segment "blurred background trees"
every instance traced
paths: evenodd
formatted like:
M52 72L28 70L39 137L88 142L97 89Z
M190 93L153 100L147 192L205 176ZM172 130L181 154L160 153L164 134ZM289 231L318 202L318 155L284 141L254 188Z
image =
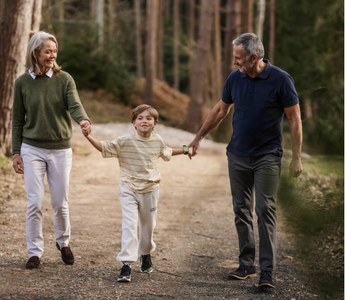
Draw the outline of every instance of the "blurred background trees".
M56 35L59 43L58 63L73 76L79 89L104 89L113 94L115 101L134 106L133 95L141 97L145 102L150 103L155 82L164 81L173 89L189 95L189 108L179 126L195 133L212 107L219 101L226 78L234 68L232 64L232 40L244 32L253 32L262 38L266 52L266 57L277 66L287 71L294 79L301 103L305 140L310 146L306 151L333 154L343 154L344 136L344 3L340 0L244 0L177 0L21 0L41 7L41 13L31 13L9 16L9 2L21 2L0 0L1 27L8 26L29 17L34 31L34 24L40 24L40 29ZM231 131L231 113L213 134L215 140L229 142ZM0 67L9 62L5 45L9 45L6 31L1 30L1 44ZM8 81L0 81L1 90L12 87L14 79L18 73ZM0 117L0 138L3 128L8 127L8 117ZM10 112L12 104L2 96L0 104ZM145 89L140 89L137 83L143 75L146 79ZM26 29L20 32L23 36L22 41L27 42L29 33ZM26 52L22 50L16 57L16 63L23 67L23 62L18 58ZM2 137L0 143L5 143Z

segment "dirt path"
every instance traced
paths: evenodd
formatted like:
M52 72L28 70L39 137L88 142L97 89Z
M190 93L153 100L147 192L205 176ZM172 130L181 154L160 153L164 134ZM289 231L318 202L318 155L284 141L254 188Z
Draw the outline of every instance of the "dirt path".
M206 147L197 158L190 161L184 156L173 157L171 162L158 162L163 179L161 186L158 219L155 234L157 249L153 254L154 272L148 275L139 273L139 263L132 264L132 282L128 284L120 284L115 282L122 264L114 260L120 249L121 231L121 209L118 196L119 168L116 159L102 159L99 153L90 146L87 141L76 132L73 139L74 156L70 184L70 209L72 229L71 247L76 258L75 266L67 266L62 263L59 252L56 250L53 232L53 214L49 201L49 193L46 191L46 202L44 208L44 226L45 248L40 269L32 271L24 269L27 258L25 235L25 225L26 203L24 182L22 176L15 176L10 172L1 176L2 197L7 200L2 207L0 218L0 299L215 299L319 299L306 284L300 272L300 265L292 258L294 254L288 238L282 231L282 219L279 215L278 242L278 266L275 274L276 288L269 292L259 292L258 287L258 278L241 281L229 281L226 274L238 265L238 241L234 225L224 145L214 145L213 149Z

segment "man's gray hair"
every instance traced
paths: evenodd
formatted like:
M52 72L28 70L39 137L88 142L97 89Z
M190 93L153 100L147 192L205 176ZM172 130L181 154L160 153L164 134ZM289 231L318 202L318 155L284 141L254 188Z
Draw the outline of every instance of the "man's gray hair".
M242 45L248 57L252 56L253 54L257 55L259 60L262 60L264 57L264 47L261 41L255 34L251 33L245 33L235 39L232 43L234 45Z
M43 43L48 40L49 40L53 41L56 45L57 49L58 48L58 44L56 38L52 35L43 31L39 31L33 35L29 42L26 54L26 59L25 68L26 72L32 71L37 75L43 72L44 71L44 67L40 65L37 56L40 52L42 48ZM54 61L53 71L56 73L60 71L61 67Z

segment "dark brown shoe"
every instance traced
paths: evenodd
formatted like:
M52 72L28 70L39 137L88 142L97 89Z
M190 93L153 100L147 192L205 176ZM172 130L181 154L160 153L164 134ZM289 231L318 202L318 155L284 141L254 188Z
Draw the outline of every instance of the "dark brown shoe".
M31 256L26 265L26 268L31 270L34 269L38 269L40 264L40 258L36 256L33 256L32 258Z
M57 242L56 245L57 249L61 252L61 256L63 261L66 265L73 265L74 263L74 257L72 252L69 246L65 247L64 246L61 250L60 247Z

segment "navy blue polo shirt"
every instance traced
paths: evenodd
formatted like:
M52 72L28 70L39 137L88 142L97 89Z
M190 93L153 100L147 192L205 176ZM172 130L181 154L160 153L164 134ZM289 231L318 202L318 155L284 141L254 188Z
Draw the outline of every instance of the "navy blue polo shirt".
M232 72L229 76L224 87L222 97L223 102L230 104L234 103L233 128L233 133L229 144L227 150L236 155L246 157L256 157L270 152L276 149L283 151L282 144L282 125L284 114L284 108L290 107L299 103L298 97L292 77L286 72L270 64L268 60L264 59L266 66L264 70L254 78L242 73L238 70Z

